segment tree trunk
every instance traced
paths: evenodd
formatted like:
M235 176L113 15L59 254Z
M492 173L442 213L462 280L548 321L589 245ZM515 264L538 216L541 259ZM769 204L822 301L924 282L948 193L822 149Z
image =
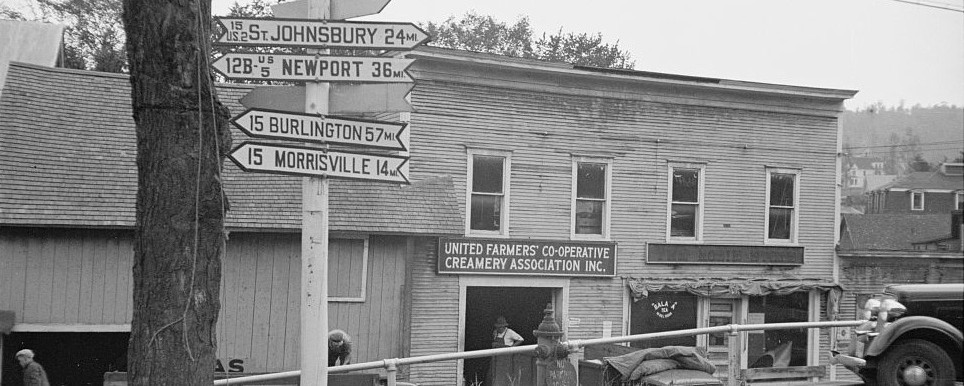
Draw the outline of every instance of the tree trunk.
M213 381L216 347L216 325L220 304L221 255L224 250L224 218L227 206L220 175L222 162L230 147L229 114L216 97L209 68L210 48L210 0L123 0L123 13L131 78L133 115L136 123L138 183L133 273L133 317L128 352L128 380L131 385L210 385Z

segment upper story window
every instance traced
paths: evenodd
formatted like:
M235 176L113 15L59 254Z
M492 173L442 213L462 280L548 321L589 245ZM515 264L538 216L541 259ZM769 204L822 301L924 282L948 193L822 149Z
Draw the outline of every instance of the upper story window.
M924 211L924 192L920 191L911 191L910 197L911 199L911 210L916 211Z
M470 150L469 154L467 188L468 193L467 224L467 234L477 235L500 236L506 235L508 213L507 202L509 181L510 160L507 152L502 152Z
M955 193L955 204L954 208L957 210L964 210L964 192L960 191L959 191Z
M669 188L668 241L697 241L701 239L702 228L703 174L705 165L689 164L678 164L669 166Z
M798 196L798 187L799 171L795 170L773 169L767 169L767 197L766 242L778 242L795 243L797 234L797 223L799 203Z
M576 157L573 161L574 187L572 210L573 215L572 224L572 238L591 238L595 237L608 238L609 229L611 164L609 160Z

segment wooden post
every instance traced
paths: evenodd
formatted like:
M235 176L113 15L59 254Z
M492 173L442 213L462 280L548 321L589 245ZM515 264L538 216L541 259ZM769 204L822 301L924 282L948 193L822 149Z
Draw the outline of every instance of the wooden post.
M328 270L329 188L328 179L324 177L304 177L303 181L302 212L302 250L300 344L301 385L328 386L328 354L327 345L328 323ZM329 83L307 82L305 94L305 113L328 114ZM308 17L314 20L327 18L330 14L330 0L310 0ZM327 50L314 50L316 54L327 53Z
M740 383L741 357L740 332L733 330L728 333L728 385L739 385Z

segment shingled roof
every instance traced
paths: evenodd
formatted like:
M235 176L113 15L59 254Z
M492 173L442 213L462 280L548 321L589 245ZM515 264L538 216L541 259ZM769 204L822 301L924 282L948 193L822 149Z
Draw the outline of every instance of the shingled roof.
M946 190L951 191L964 189L964 176L958 175L947 175L939 171L930 171L926 172L914 172L881 187L876 190L913 190L917 189L924 190Z
M902 214L843 214L842 218L840 243L839 250L844 251L903 251L914 250L913 243L927 240L931 240L949 235L951 231L951 214L926 214L922 215Z
M135 225L135 203L137 186L135 128L131 111L129 78L125 75L52 68L12 62L0 101L0 226L40 226L129 228ZM438 176L403 185L332 179L330 185L330 230L404 234L462 234L463 227L452 180L446 176ZM301 177L241 172L230 160L224 164L224 185L232 206L226 217L226 227L234 229L285 230L298 231L301 223ZM219 98L235 115L243 110L237 100L252 87L245 85L219 85ZM244 134L234 130L235 144L247 139Z

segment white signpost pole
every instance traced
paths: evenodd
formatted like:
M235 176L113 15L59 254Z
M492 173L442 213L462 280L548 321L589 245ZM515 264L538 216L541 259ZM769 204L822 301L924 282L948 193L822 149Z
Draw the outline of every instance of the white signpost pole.
M300 346L300 384L304 386L311 385L328 386L328 354L327 345L328 323L328 284L329 208L329 180L325 177L304 177L303 181L302 212L302 244ZM307 82L305 94L305 112L312 114L328 114L328 104L330 84L321 82ZM313 20L327 19L330 13L330 0L309 0L308 17ZM320 54L328 50L312 50Z

